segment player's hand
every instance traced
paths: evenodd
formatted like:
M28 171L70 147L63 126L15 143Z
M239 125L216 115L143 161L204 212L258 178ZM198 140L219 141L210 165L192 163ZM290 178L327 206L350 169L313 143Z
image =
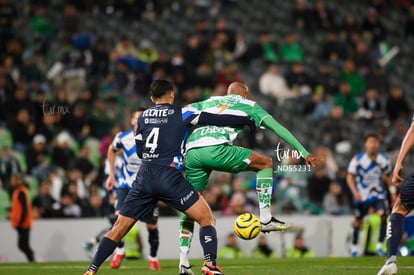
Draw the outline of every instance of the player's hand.
M113 189L115 180L114 176L108 176L108 177L106 181L105 186L108 191L111 191Z
M397 186L402 182L405 180L400 176L400 175L403 169L402 165L400 164L396 164L394 168L392 176L392 180L391 180L393 184Z
M306 165L314 167L316 166L315 162L318 162L324 160L322 159L324 158L315 156L309 155L306 158Z
M360 193L355 193L354 195L353 193L354 200L358 202L361 202L362 200L362 195L361 197Z

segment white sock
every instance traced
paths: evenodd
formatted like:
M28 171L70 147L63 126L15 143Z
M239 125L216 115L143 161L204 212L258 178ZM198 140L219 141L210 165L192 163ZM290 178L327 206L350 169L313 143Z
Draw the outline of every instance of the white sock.
M265 224L269 222L270 221L272 217L271 213L270 208L260 208L260 222Z
M157 257L152 257L150 255L148 259L151 261L158 261Z
M188 253L184 253L180 252L180 262L179 264L180 266L183 265L187 267L191 266L190 265L189 262Z
M118 246L116 249L116 254L126 255L125 254L125 247L119 248Z
M354 252L358 253L358 246L353 244L352 244L351 248L351 252L354 253Z

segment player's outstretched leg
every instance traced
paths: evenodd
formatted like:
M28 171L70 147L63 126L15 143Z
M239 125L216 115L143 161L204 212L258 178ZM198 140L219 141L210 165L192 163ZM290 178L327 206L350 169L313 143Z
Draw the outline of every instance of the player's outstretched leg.
M193 235L194 227L194 221L185 214L183 213L180 218L180 222L179 245L180 254L179 271L179 275L194 275L193 271L191 270L191 266L189 262L189 256L188 256L191 245Z
M293 225L288 223L283 222L271 216L271 209L270 211L273 188L273 168L264 168L266 169L259 170L256 175L256 190L258 195L258 199L260 212L261 231L265 233L272 231L277 231L284 232L293 228Z

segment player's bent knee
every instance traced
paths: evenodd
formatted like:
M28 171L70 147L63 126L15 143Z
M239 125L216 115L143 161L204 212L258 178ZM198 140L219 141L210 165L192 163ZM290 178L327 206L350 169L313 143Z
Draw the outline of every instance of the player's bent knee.
M251 162L249 166L249 168L251 168L259 170L270 168L272 168L272 158L269 157L258 153L254 151L251 157L249 159Z

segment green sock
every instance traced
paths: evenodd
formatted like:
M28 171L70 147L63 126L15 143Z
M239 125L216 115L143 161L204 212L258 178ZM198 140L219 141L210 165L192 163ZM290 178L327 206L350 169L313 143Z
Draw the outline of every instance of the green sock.
M270 211L272 195L273 181L273 168L267 168L261 170L257 172L256 177L256 189L258 197L259 206L260 212L260 221L263 223L267 223L271 218L271 211Z

